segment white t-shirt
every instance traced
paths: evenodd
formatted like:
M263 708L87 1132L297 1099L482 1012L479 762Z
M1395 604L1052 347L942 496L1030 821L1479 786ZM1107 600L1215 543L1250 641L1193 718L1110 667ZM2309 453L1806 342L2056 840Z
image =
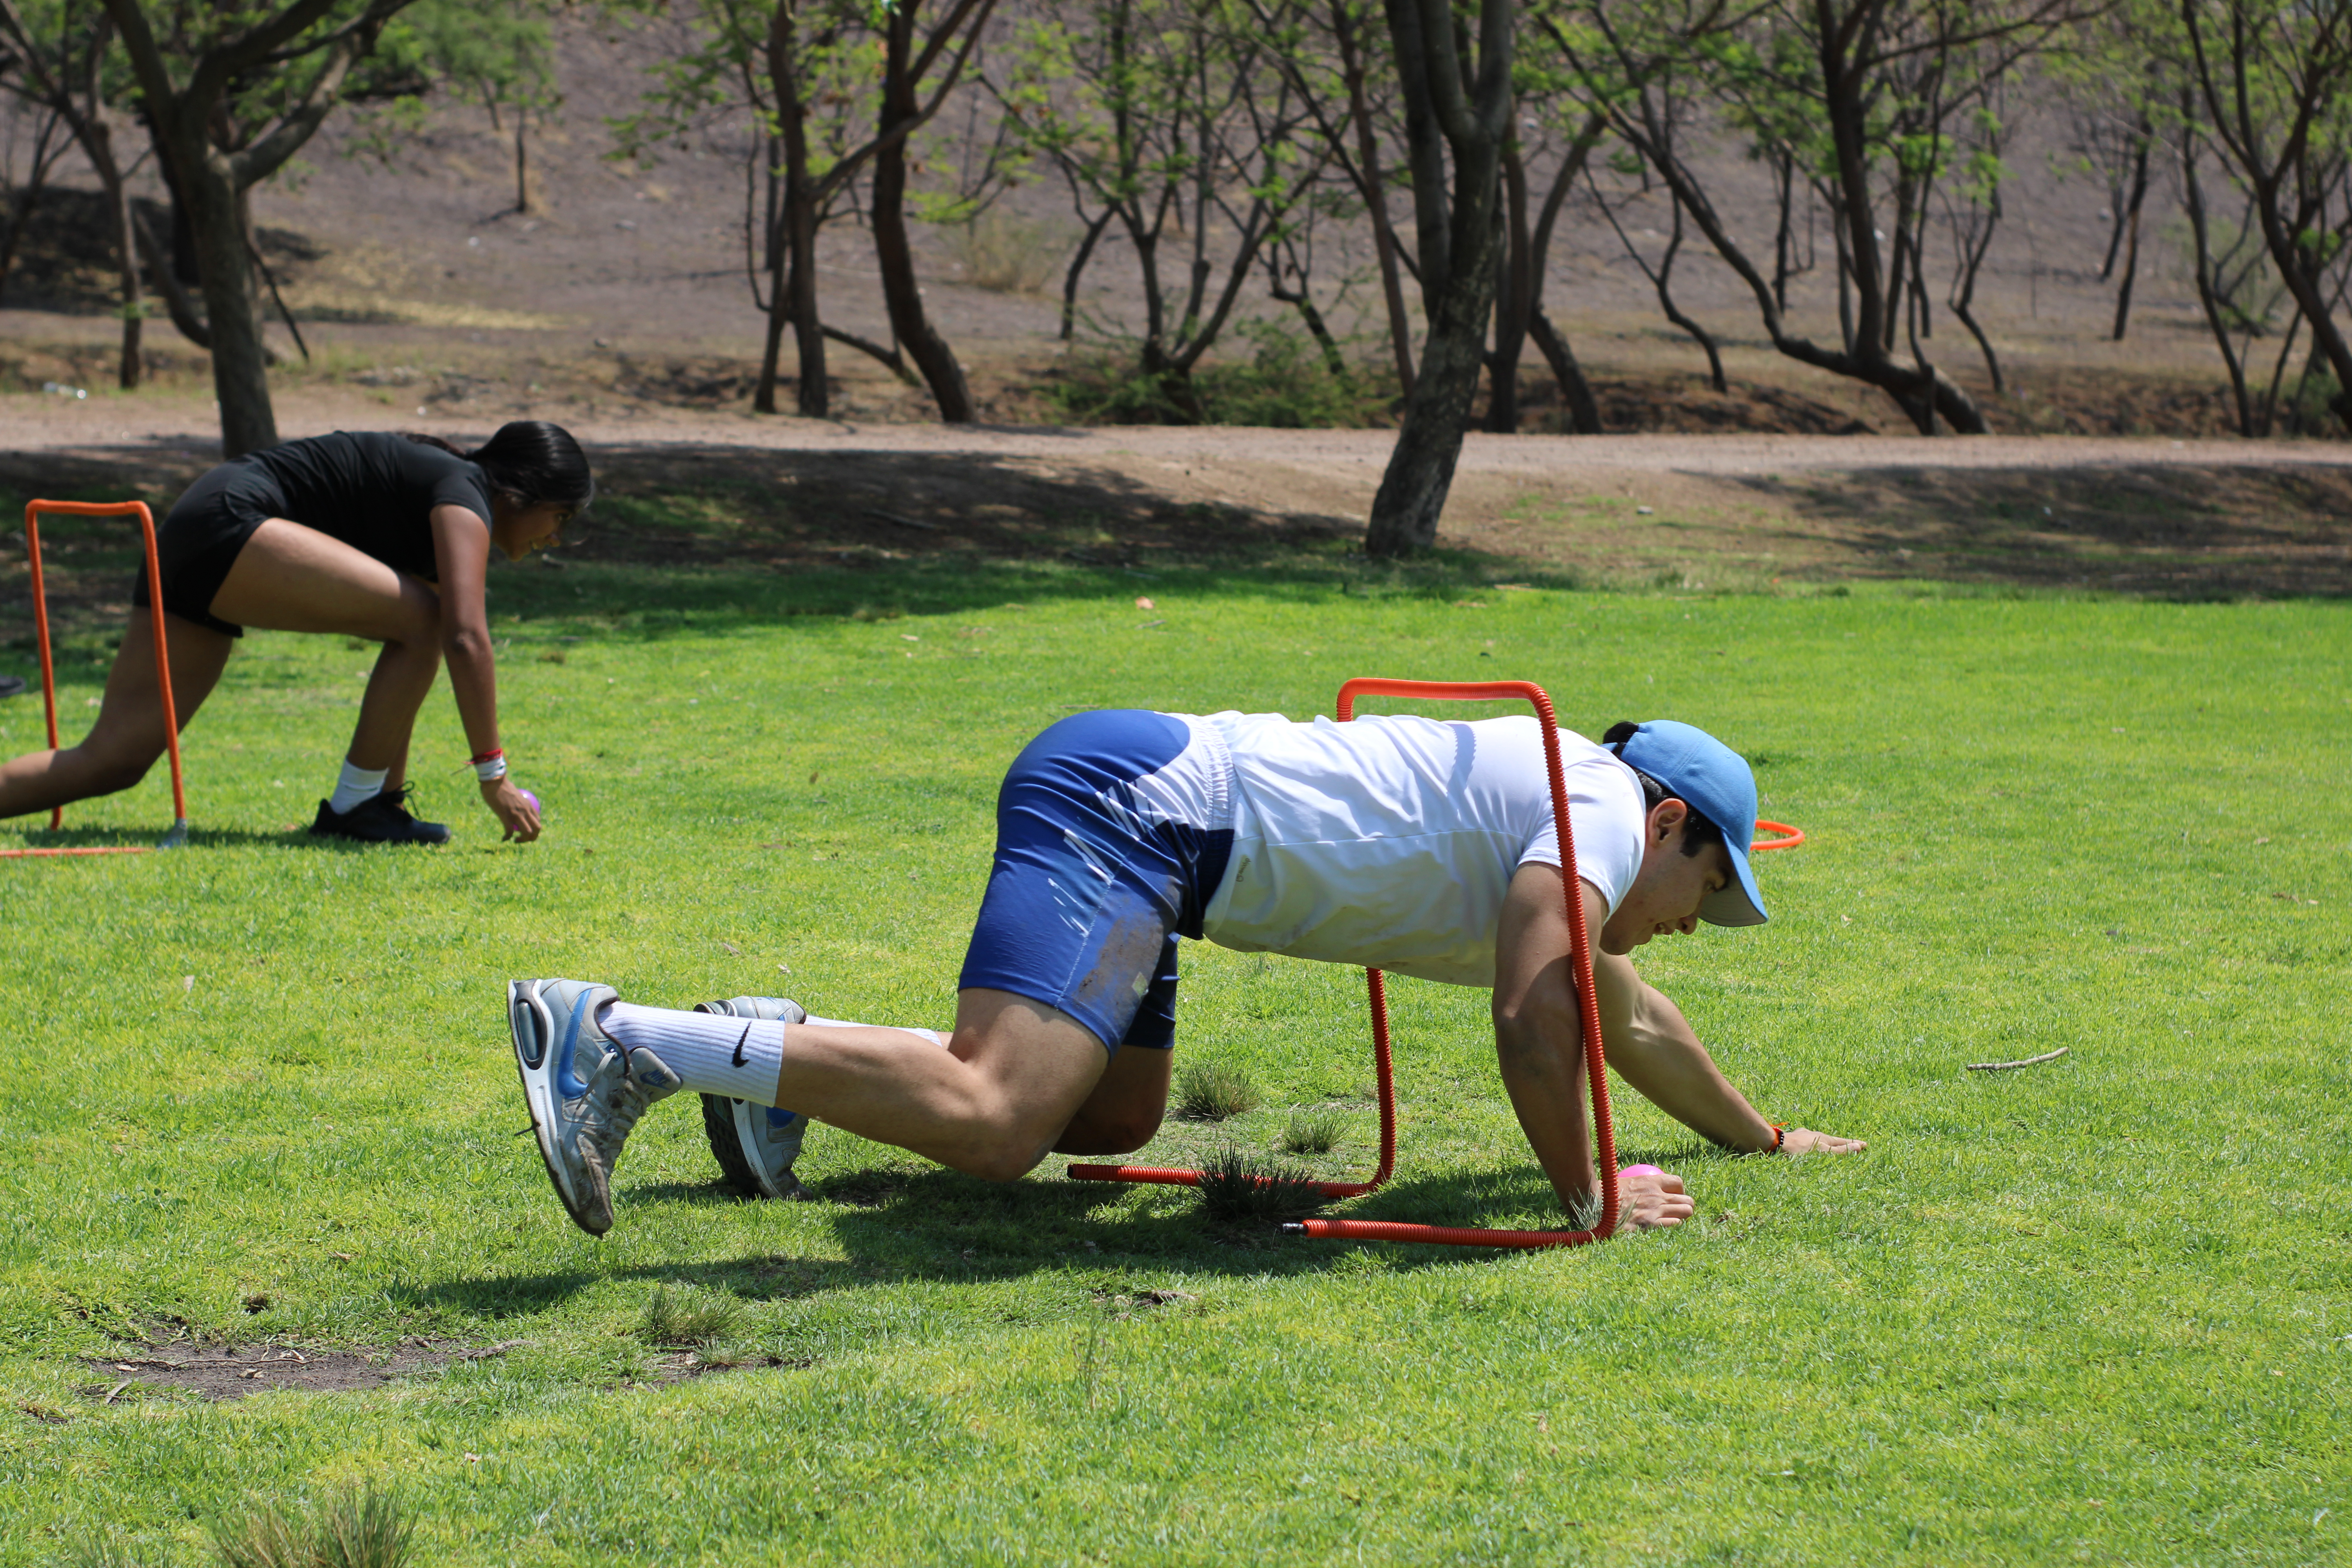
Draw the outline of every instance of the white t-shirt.
M1538 722L1533 716L1449 722L1408 716L1294 723L1281 716L1225 712L1197 721L1221 734L1233 762L1234 839L1227 872L1204 911L1203 936L1222 946L1371 967L1447 984L1492 987L1500 910L1516 868L1527 861L1560 864ZM1630 889L1642 860L1644 810L1633 772L1603 748L1563 730L1559 737L1580 879L1593 886L1613 913Z

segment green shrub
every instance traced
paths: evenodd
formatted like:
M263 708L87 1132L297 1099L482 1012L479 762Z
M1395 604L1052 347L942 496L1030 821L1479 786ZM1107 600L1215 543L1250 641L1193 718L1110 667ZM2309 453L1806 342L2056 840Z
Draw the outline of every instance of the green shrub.
M667 1285L657 1287L647 1301L635 1331L638 1338L648 1346L660 1349L679 1349L704 1346L730 1336L742 1317L742 1303L732 1296L710 1295L698 1300L682 1292L674 1295Z
M1230 1146L1203 1165L1198 1185L1203 1209L1212 1218L1227 1223L1296 1219L1315 1213L1326 1201L1319 1183L1307 1171L1281 1163L1258 1164Z
M1250 356L1205 359L1189 378L1152 375L1142 369L1139 347L1130 342L1107 342L1074 356L1043 390L1058 420L1076 425L1193 424L1252 426L1289 428L1381 427L1390 425L1398 395L1393 371L1383 363L1349 363L1335 374L1314 339L1285 320L1244 322L1237 333L1254 346Z
M1282 1136L1282 1145L1286 1152L1297 1154L1328 1152L1336 1146L1345 1130L1345 1118L1334 1108L1323 1107L1293 1111Z
M414 1523L397 1500L371 1487L344 1494L315 1511L291 1518L271 1508L238 1524L216 1523L212 1533L224 1568L401 1568L412 1559Z
M1187 1064L1179 1075L1173 1106L1180 1117L1193 1121L1220 1121L1255 1109L1261 1097L1246 1070L1228 1064L1204 1061Z

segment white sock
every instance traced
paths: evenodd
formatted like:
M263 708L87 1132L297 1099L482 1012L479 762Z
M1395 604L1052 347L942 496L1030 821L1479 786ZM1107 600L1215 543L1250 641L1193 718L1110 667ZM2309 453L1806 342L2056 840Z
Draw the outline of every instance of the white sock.
M647 1048L677 1074L688 1089L745 1100L765 1106L774 1105L785 1026L776 1021L743 1019L722 1015L651 1008L616 1001L605 1008L598 1020L607 1035L625 1049Z
M337 815L348 814L353 807L381 794L390 769L370 771L356 767L347 758L342 763L339 779L329 803L329 809Z

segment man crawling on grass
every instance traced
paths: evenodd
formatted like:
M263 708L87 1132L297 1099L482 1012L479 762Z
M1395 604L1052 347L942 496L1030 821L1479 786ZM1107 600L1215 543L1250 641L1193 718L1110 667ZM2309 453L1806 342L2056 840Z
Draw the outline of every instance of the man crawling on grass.
M1024 749L1002 785L995 859L961 977L955 1027L947 1033L816 1017L790 999L740 997L678 1012L623 1003L610 987L574 979L520 980L509 984L509 1026L538 1143L560 1198L583 1229L600 1235L613 1225L611 1178L627 1136L647 1107L684 1088L700 1091L713 1151L740 1191L782 1197L799 1190L792 1170L810 1118L994 1181L1017 1179L1052 1152L1100 1156L1139 1150L1160 1126L1169 1095L1180 937L1489 989L1500 1075L1531 1148L1570 1215L1581 1224L1598 1203L1562 874L1538 722L1532 716L1451 722L1403 716L1295 723L1279 716L1103 710L1061 720ZM1759 1153L1861 1150L1861 1142L1771 1122L1726 1080L1675 1005L1640 979L1627 955L1654 937L1766 920L1748 860L1758 795L1746 762L1699 729L1665 721L1612 726L1600 746L1563 731L1559 738L1608 1063L1660 1109L1719 1146ZM1694 1212L1677 1175L1636 1173L1621 1178L1622 1225L1674 1226Z

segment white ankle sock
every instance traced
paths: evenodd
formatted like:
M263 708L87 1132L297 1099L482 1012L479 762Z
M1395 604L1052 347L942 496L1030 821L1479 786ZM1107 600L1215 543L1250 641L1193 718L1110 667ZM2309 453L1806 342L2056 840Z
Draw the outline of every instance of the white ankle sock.
M338 815L347 814L357 805L381 793L390 769L370 771L357 768L347 758L342 764L337 784L329 802L329 809Z
M652 1008L615 1001L605 1008L598 1020L607 1035L625 1049L647 1048L679 1076L688 1089L773 1105L785 1026L778 1021L749 1020L726 1016Z

